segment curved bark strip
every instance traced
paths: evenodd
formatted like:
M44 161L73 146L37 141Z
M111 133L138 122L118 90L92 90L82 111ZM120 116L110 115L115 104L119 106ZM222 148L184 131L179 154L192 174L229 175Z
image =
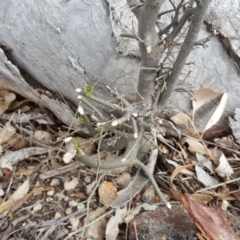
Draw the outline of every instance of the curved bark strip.
M41 94L35 90L29 85L25 81L20 74L19 70L12 63L8 61L3 52L0 48L0 85L1 89L9 89L30 100L41 106L45 107L54 113L56 117L68 126L72 126L74 128L80 127L80 124L74 116L67 105L52 98L50 98L43 94Z

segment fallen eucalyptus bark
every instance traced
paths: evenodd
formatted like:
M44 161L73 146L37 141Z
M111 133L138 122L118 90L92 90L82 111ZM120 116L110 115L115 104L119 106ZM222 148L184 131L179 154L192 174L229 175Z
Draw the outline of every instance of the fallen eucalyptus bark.
M20 150L5 153L0 159L0 164L9 164L12 166L16 165L17 164L25 159L26 159L32 156L48 154L48 150L47 148L35 147L27 147L29 148L24 148Z
M48 109L54 113L56 117L68 126L70 126L76 129L80 127L80 123L77 120L69 107L64 103L53 98L48 97L45 93L41 93L28 84L25 80L21 75L18 68L9 61L6 57L3 51L0 48L0 85L1 89L7 89L12 91L39 105Z

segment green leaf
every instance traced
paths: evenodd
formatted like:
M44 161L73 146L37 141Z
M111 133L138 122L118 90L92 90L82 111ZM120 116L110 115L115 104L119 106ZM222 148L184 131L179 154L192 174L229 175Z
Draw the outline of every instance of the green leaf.
M85 87L85 93L88 98L91 98L91 96L93 89L93 85L89 84L88 83Z
M82 117L80 117L79 120L80 123L85 123L85 119Z
M79 155L83 155L84 152L83 151L80 144L78 143L76 143L76 149L77 147L76 151L77 149L77 154Z

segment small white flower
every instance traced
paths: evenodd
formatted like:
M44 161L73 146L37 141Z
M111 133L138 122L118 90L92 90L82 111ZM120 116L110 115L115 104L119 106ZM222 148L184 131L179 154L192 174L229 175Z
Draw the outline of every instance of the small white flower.
M81 99L83 97L79 96L78 95L78 99Z
M82 91L79 87L78 89L77 87L76 92L80 93Z

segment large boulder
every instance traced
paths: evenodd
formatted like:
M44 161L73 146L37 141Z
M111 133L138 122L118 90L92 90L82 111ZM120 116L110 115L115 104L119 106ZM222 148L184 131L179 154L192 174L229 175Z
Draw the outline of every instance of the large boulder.
M136 21L125 0L119 1L110 0L106 3L105 1L56 0L35 2L28 0L22 1L2 0L0 11L0 44L9 60L21 70L22 76L26 74L32 78L28 83L34 88L40 83L42 87L59 93L77 106L77 96L75 88L82 87L87 83L96 83L98 95L106 96L106 85L118 88L120 92L130 95L135 94L139 68L139 54L135 40L120 37L121 33L130 29ZM221 0L214 0L210 5L200 37L205 37L212 31L216 30L220 32L207 44L207 48L195 47L187 62L194 63L186 66L180 79L178 88L184 87L188 90L195 90L205 87L213 88L215 91L229 92L229 100L221 126L226 124L226 118L240 104L238 93L240 87L239 74L239 45L240 33L238 29L240 18L238 14L239 4L238 0L227 1ZM182 111L190 111L190 98L187 92L178 91L173 94L170 102L171 106ZM4 77L4 64L2 64L0 70L2 79ZM198 119L199 127L203 126L205 122Z

